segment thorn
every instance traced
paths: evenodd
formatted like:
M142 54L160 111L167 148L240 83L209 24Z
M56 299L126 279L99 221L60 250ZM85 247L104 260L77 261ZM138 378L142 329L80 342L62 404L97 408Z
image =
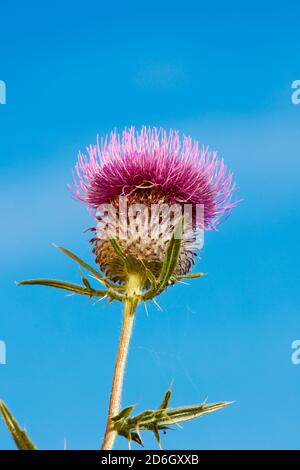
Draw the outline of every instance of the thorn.
M159 311L163 312L163 309L162 308L158 303L154 297L152 300L153 302L156 306Z
M147 305L145 301L144 302L144 306L147 318L149 316L148 311Z
M95 278L97 277L91 274L88 274L88 276L98 281L100 280L97 278Z
M89 274L87 274L87 276L95 280L101 284L102 286L107 287L104 281L103 279L103 281L93 275ZM81 273L84 274L80 268L79 266L79 268Z
M141 441L141 444L144 448L144 443L140 434L140 430L139 427L137 427L136 432L138 435Z
M100 298L96 301L95 301L94 305L95 305L99 302L103 300L109 296L106 295Z
M179 429L183 429L183 426L178 423L174 423Z
M100 284L106 287L104 280L103 281L93 275L89 274L87 275L100 283Z

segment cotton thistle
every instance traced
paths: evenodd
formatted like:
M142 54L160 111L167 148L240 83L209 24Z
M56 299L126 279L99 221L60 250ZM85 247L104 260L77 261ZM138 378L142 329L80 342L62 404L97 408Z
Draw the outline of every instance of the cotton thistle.
M151 430L160 445L159 431L168 429L171 425L192 419L225 407L230 402L224 402L169 408L171 389L167 391L159 407L131 417L134 405L121 409L123 379L136 308L140 302L152 300L172 284L183 278L201 277L203 273L189 273L197 254L199 232L214 230L230 213L237 203L233 198L235 184L231 173L217 154L204 147L200 149L198 143L189 137L180 138L178 132L144 127L138 133L133 126L120 135L115 131L102 141L88 147L86 155L80 153L74 174L74 183L69 187L77 200L84 201L95 219L94 235L92 240L96 261L104 275L65 248L57 247L93 275L103 288L97 289L92 287L83 273L81 285L49 279L27 280L17 284L45 285L96 298L121 301L124 306L124 314L110 397L106 429L102 445L103 450L112 449L117 434L142 445L140 431ZM24 440L24 433L3 403L0 412L20 449L34 446L28 437Z

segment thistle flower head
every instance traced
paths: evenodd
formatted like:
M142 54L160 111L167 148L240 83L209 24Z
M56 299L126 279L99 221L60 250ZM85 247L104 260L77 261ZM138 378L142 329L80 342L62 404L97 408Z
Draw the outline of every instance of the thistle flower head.
M154 204L184 205L189 204L193 209L201 205L204 211L202 228L206 230L216 229L222 220L227 217L236 203L231 199L235 187L231 172L226 169L223 159L217 159L217 152L211 151L204 147L200 149L197 141L185 136L181 139L177 131L170 130L169 133L162 129L143 127L139 132L132 127L123 131L121 135L115 131L103 140L87 147L87 155L79 153L74 176L74 185L71 189L76 198L86 203L88 207L95 210L104 204L110 204L119 212L119 196L126 196L129 207L140 202L148 207ZM144 261L152 266L161 262L167 245L160 237L146 241L144 234L140 234L139 238L130 236L121 241L122 248L134 256L142 257ZM112 265L114 261L109 241L100 240L98 234L94 239L96 256L102 270L118 280L123 280ZM181 274L189 271L195 255L195 248L191 247L195 240L193 236L184 242L178 269Z
M172 203L204 204L204 220L206 229L215 229L224 217L230 213L235 204L232 200L232 196L235 186L232 180L232 173L227 170L223 160L217 158L217 152L204 147L200 149L197 141L185 136L181 140L178 132L172 130L168 133L162 129L143 127L139 133L132 127L123 131L121 136L114 131L103 142L87 148L88 156L80 152L76 168L77 177L73 190L75 196L91 207L96 209L99 205L110 201L118 195L130 195L136 190L141 189L151 197L152 192L156 192Z

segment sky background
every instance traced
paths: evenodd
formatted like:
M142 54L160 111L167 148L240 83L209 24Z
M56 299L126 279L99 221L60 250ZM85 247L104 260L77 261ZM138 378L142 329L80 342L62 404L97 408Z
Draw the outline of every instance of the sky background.
M95 304L83 297L66 297L63 291L39 287L15 287L14 280L47 276L79 282L78 266L52 247L51 242L64 245L92 264L93 260L85 229L93 224L84 206L73 200L66 187L79 150L115 127L150 125L175 128L218 150L234 173L239 188L237 196L243 200L219 231L206 233L205 244L195 270L207 272L207 277L171 288L159 298L163 313L150 304L148 318L142 306L138 312L125 380L123 406L137 403L137 411L157 406L173 379L173 406L227 400L236 402L233 406L184 425L162 437L165 449L299 449L299 400L300 366L291 364L292 342L300 338L299 295L299 261L300 107L291 103L291 83L300 78L299 43L300 2L236 1L198 1L106 2L100 1L0 2L0 79L7 83L7 105L0 106L1 212L0 252L1 268L0 340L6 341L7 365L0 365L0 395L41 449L62 449L65 437L69 449L98 449L104 430L112 372L121 320L121 305ZM15 448L4 426L0 422L0 449ZM144 435L146 448L157 448L153 435ZM127 449L126 439L118 438L118 449Z

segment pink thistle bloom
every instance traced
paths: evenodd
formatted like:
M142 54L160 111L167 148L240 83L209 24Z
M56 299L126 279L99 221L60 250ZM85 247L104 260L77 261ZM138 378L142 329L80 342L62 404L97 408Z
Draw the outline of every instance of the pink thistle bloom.
M203 146L200 150L197 141L185 135L181 140L178 132L172 130L168 133L162 129L143 127L139 133L132 127L123 131L121 136L114 131L101 144L91 145L87 148L88 156L80 152L76 166L75 186L72 191L76 198L84 202L90 207L96 209L99 205L110 201L117 196L132 194L132 191L142 186L151 185L160 191L171 203L188 204L196 205L201 203L204 207L204 219L205 229L215 229L225 217L229 215L236 203L232 198L235 187L232 174L226 167L222 158L218 160L216 151L210 151Z
M199 148L198 142L186 136L180 139L178 132L172 130L168 133L162 129L143 127L139 132L132 127L123 131L121 136L114 131L100 143L87 148L88 155L79 153L72 191L76 198L86 203L89 208L95 211L105 204L110 204L117 212L119 216L122 212L120 206L120 196L126 196L129 208L139 204L149 207L156 205L178 205L182 208L187 205L195 209L201 205L203 209L201 228L206 230L215 229L223 219L228 216L236 203L232 198L235 186L231 172L226 169L223 159L217 159L217 152L211 152L206 147ZM149 238L145 232L136 237L133 229L126 238L116 236L122 248L127 254L139 259L155 273L159 274L168 242L161 235ZM126 283L126 276L107 238L102 236L105 230L97 228L96 235L92 240L97 261L104 272L113 279ZM193 263L197 248L195 233L195 213L192 214L193 229L183 242L177 270L178 275L187 273ZM109 224L106 217L97 213L96 218L107 227ZM160 218L157 225L162 224Z

